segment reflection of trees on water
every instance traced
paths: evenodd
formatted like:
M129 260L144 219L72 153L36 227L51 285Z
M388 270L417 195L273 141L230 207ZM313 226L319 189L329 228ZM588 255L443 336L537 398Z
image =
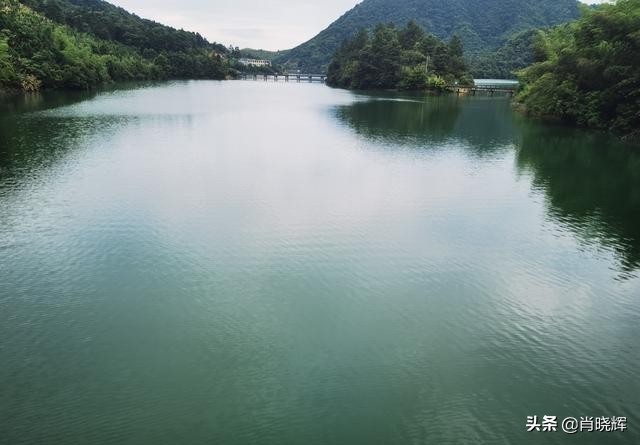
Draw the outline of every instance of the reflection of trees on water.
M640 268L640 149L627 146L603 134L597 134L564 128L525 123L522 127L521 140L517 154L517 165L520 170L530 172L533 176L534 185L544 191L549 204L548 213L554 220L566 225L589 241L596 240L619 253L625 273Z
M116 92L131 91L158 86L163 86L170 83L164 82L146 81L148 82L119 82L115 84L109 84L93 90L87 91L77 90L65 90L20 94L9 94L0 96L0 117L8 113L22 113L38 111L42 111L75 104L84 101L92 99L99 94L106 94ZM176 81L171 83L185 83L183 81Z
M53 92L45 94L38 94L18 95L6 99L0 108L0 189L6 181L14 181L26 174L31 175L36 171L50 165L72 146L71 142L86 132L86 126L76 119L53 119L41 116L34 112L46 110L77 103L94 97L96 93L84 92Z
M122 122L124 118L120 116L98 115L52 115L48 111L92 100L100 94L121 93L129 90L133 91L146 87L154 87L157 83L151 82L132 82L113 85L93 91L53 91L44 93L22 94L3 97L0 103L0 190L8 183L16 183L25 176L33 177L55 163L62 157L68 154L85 137L96 132L104 132L106 128Z
M392 142L403 142L403 138L414 137L433 142L441 141L449 137L454 127L460 108L452 101L440 101L436 98L430 101L390 100L381 98L372 100L358 101L346 106L342 106L337 109L338 118L359 134L366 137L387 139Z
M393 96L368 96L363 100L337 108L336 114L339 119L359 134L370 139L384 142L408 145L413 145L419 148L442 145L456 141L461 142L467 152L478 156L491 155L514 143L515 129L509 101L504 98L472 98L449 96L430 97L394 94Z
M22 113L47 110L80 102L95 97L96 93L92 91L53 91L44 93L38 92L39 93L16 94L3 97L0 103L0 117L9 113Z
M588 242L597 242L618 252L624 271L628 273L640 268L640 150L626 145L607 135L573 129L535 123L513 112L509 101L489 98L432 97L419 99L412 97L386 93L339 107L336 112L337 118L359 134L371 140L423 149L434 149L456 141L466 153L481 159L491 157L517 147L516 158L518 169L532 173L534 186L545 192L549 205L547 211L552 219L568 227Z

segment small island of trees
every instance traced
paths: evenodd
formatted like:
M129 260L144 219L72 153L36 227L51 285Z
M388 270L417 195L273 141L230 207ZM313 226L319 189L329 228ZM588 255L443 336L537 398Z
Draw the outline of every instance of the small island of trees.
M447 43L425 32L414 22L410 22L403 28L399 29L392 25L378 24L371 34L364 29L357 33L354 38L345 41L335 54L327 72L327 82L330 86L353 89L444 90L447 85L456 83L472 85L473 81L464 59L464 51L461 39L455 36Z

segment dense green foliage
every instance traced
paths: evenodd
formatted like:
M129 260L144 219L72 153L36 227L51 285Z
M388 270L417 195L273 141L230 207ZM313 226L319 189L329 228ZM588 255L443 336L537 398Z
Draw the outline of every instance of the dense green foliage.
M0 0L0 88L20 89L30 91L46 88L86 89L110 81L176 78L223 78L228 70L218 52L225 49L207 42L196 34L180 31L138 18L104 2L94 1L70 1L58 0L25 2L68 25L57 22L15 0ZM77 5L86 4L102 6L114 15L103 14L101 19L90 20L93 14ZM76 23L71 17L88 17L84 25ZM137 36L147 35L146 40L133 37L136 22L139 26ZM123 23L130 25L130 32L125 32ZM158 33L157 39L152 38L154 30ZM111 30L112 34L106 35L107 30Z
M14 0L0 0L0 28L3 37L0 43L2 70L0 77L0 86L20 88L26 91L32 91L41 88L85 88L113 79L125 80L158 76L154 66L146 61L139 55L125 47L99 41L86 35L75 33L70 29L54 23Z
M403 26L412 20L428 32L442 39L449 39L455 35L460 36L470 59L474 56L491 53L497 50L510 38L522 31L542 28L566 22L578 17L578 0L371 0L364 0L315 37L283 55L276 58L276 62L286 64L292 67L314 72L323 71L327 68L332 56L344 41L350 39L361 29L373 29L377 23L393 23L397 26ZM498 73L486 73L491 78Z
M609 129L626 136L640 136L640 0L619 0L616 4L606 5L596 9L584 9L582 17L573 23L540 33L536 52L537 62L519 73L524 87L518 98L530 114L546 117L553 117L569 123L596 128Z
M456 82L472 83L463 58L463 46L460 38L454 36L448 44L431 35L427 35L415 22L409 22L405 28L399 30L393 25L378 24L370 36L368 31L362 30L352 39L346 42L338 49L328 69L327 83L332 86L357 89L387 89L398 88L408 90L443 89L447 84Z

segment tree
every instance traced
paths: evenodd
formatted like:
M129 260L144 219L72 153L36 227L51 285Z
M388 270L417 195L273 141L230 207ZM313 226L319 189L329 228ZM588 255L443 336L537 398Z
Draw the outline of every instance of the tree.
M16 75L14 70L9 52L8 37L0 34L0 85L5 84L10 84L15 82Z
M448 71L456 77L462 77L467 69L464 59L464 52L463 45L462 41L458 35L454 35L451 39L448 44Z
M555 28L539 35L536 45L537 62L519 73L523 88L517 99L525 106L528 113L538 116L551 117L571 124L611 130L627 137L640 137L640 0L619 0L616 4L604 5L596 9L584 7L582 17L573 23Z
M423 29L413 20L412 20L407 23L406 27L399 32L399 41L401 45L404 50L415 49L416 44L417 44L423 40L425 36Z

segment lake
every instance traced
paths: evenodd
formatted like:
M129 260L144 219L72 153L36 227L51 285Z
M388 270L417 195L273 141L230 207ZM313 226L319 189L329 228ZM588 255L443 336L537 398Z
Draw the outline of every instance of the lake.
M136 85L91 93L55 93L2 100L0 123L0 444L266 444L270 445L485 444L639 444L640 435L640 148L626 145L606 135L534 122L513 112L507 97L432 97L395 93L354 93L306 83L194 81ZM526 432L527 416L627 416L629 431L603 433Z

